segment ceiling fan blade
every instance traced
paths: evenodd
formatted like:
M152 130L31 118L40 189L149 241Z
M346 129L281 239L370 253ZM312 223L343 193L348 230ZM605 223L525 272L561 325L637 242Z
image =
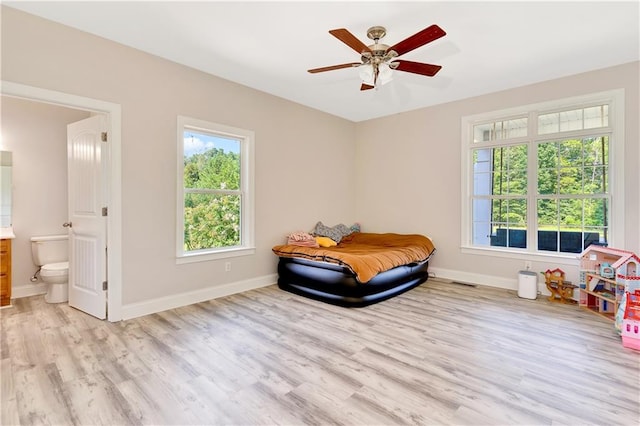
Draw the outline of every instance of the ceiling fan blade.
M337 29L331 30L328 32L360 54L364 52L371 52L370 48L358 39L346 29L342 28L343 29Z
M396 70L408 72L423 75L433 77L443 66L403 60L396 60L390 64L398 64Z
M357 62L353 63L349 63L343 64L324 67L312 69L308 70L309 73L316 73L328 71L345 68L355 67L361 65L361 63Z
M369 84L362 83L360 90L362 91L372 89L376 86L367 85Z
M396 44L387 49L387 53L392 50L396 52L399 56L433 41L446 35L446 32L438 26L434 24Z

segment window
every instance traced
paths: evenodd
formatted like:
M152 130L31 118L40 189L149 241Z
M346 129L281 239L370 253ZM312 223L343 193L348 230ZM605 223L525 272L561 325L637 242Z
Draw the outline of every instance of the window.
M537 144L537 183L536 202L538 238L537 250L579 253L591 243L608 244L609 236L609 223L608 214L611 196L608 184L608 167L609 135L595 135L585 137L566 138L556 141L545 141Z
M463 248L520 253L530 253L564 255L580 252L591 244L610 245L612 238L612 229L617 229L616 244L622 244L624 222L621 210L623 193L622 170L622 138L616 138L616 130L623 128L621 90L573 100L566 100L477 116L463 118ZM613 169L614 158L619 159Z
M212 259L253 253L253 132L180 116L178 120L178 170L177 255L179 263Z
M477 149L473 150L474 183L473 196L473 210L474 244L487 245L526 248L525 234L519 231L526 229L527 215L527 144L518 144L516 145Z

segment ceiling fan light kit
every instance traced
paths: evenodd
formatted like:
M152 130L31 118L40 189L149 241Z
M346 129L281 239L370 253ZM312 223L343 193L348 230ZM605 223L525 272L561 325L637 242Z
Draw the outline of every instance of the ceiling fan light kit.
M361 67L359 75L362 82L361 90L373 89L385 84L392 80L394 70L413 73L431 77L435 75L442 67L437 65L401 60L396 60L397 57L442 37L447 34L437 25L432 25L423 30L390 47L378 41L386 35L386 29L381 26L375 26L368 29L367 38L374 40L374 44L367 46L345 29L332 29L328 32L361 55L361 62L349 63L307 70L310 73L315 73L354 67Z
M379 85L385 85L393 79L393 73L391 67L385 63L377 64L371 64L361 65L359 75L361 80L363 84L369 85L375 87Z

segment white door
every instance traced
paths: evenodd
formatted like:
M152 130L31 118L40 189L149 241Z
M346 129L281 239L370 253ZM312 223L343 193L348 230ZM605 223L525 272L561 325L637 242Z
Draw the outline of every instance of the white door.
M68 151L68 205L69 219L67 224L69 236L69 305L101 319L106 319L106 305L107 291L102 287L106 280L106 211L104 216L102 208L106 208L106 143L102 141L107 129L105 115L99 115L67 125Z

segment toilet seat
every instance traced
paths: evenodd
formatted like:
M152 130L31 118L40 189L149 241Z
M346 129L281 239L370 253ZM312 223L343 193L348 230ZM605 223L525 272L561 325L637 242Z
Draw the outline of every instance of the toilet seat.
M62 276L68 274L69 262L62 262L47 264L42 266L41 271L41 275L52 277L57 276Z

